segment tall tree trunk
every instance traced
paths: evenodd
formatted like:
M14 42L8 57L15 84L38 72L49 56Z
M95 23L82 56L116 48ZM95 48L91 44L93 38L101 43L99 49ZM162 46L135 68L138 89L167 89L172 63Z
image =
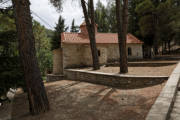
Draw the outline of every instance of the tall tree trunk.
M29 105L30 113L34 115L39 113L44 112L49 110L49 104L45 89L44 84L43 84L40 72L38 65L37 59L35 53L35 39L33 34L32 25L32 19L30 13L30 4L29 0L12 0L14 9L16 24L17 33L19 41L19 51L23 66L25 75L25 79L27 87L29 101Z
M153 22L154 20L154 31L157 31L154 33L153 40L153 44L154 54L157 55L159 54L158 49L159 45L158 44L159 39L157 38L159 38L158 31L159 33L158 28L159 24L158 26L159 21L158 23L158 18L157 14L154 13L152 14L154 19ZM155 4L158 4L159 3L157 0Z
M162 52L161 50L163 56L164 51L163 53L164 49L164 45L162 40Z
M120 73L127 73L128 71L127 58L126 47L127 31L128 15L128 0L123 0L123 12L121 12L121 5L120 0L116 0L116 16L117 22L118 38L119 48L120 60L119 58L120 66ZM122 13L123 15L120 14Z
M158 47L156 43L154 46L154 54L157 55L158 55Z
M170 55L171 51L171 41L169 39L168 44L168 52Z
M167 51L167 42L165 40L165 54Z
M95 30L95 26L94 11L94 7L93 0L90 0L90 7L89 5L90 9L90 20L89 18L87 9L86 4L84 0L81 0L81 4L82 6L85 19L86 23L86 27L88 31L90 42L91 51L93 60L93 69L95 70L100 69L99 65L99 61L97 49L96 45Z

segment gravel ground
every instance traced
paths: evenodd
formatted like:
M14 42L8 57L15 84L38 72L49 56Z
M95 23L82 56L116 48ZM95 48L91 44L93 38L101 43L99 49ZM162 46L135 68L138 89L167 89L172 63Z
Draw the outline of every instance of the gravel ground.
M62 80L62 81L53 82L45 84L49 99L51 108L49 112L35 116L31 116L28 111L28 103L27 99L26 94L21 94L17 96L13 105L13 120L145 120L145 117L161 91L165 83L145 88L139 89L129 89L125 90L117 89L105 86L75 81Z
M149 76L169 76L173 70L176 66L178 64L174 64L174 65L163 66L153 67L128 67L129 72L126 74L130 75L134 75ZM101 67L101 69L99 70L95 70L98 72L113 73L118 73L119 71L119 67ZM81 70L86 70L90 71L93 69L91 68L84 68Z

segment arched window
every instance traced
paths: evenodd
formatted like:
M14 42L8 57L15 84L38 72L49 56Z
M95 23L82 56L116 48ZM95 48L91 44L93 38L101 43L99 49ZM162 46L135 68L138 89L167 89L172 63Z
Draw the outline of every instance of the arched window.
M132 54L132 50L129 46L128 48L128 56L131 56Z

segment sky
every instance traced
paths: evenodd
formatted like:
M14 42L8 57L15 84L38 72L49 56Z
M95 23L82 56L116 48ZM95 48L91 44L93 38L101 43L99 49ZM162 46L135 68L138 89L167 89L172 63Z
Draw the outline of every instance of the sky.
M80 25L83 21L83 14L82 9L79 2L77 0L73 2L71 1L73 0L65 0L64 4L63 5L63 11L60 13L58 13L54 7L50 4L49 0L30 0L31 4L30 9L31 9L33 18L38 21L47 28L49 29L53 29L56 25L60 14L61 15L62 15L65 20L65 24L68 26L72 26L71 25L73 18L75 19L75 23L76 25ZM106 0L101 0L103 4L106 4ZM95 0L94 3L95 3L99 0ZM39 19L42 18L43 20ZM38 15L39 17L36 16Z

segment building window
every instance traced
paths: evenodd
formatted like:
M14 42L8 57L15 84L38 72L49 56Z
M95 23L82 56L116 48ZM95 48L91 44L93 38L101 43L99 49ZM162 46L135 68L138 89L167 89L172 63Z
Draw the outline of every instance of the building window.
M101 52L100 54L100 50L98 50L98 55L100 58Z
M128 48L128 56L131 56L132 54L132 50L129 46Z

